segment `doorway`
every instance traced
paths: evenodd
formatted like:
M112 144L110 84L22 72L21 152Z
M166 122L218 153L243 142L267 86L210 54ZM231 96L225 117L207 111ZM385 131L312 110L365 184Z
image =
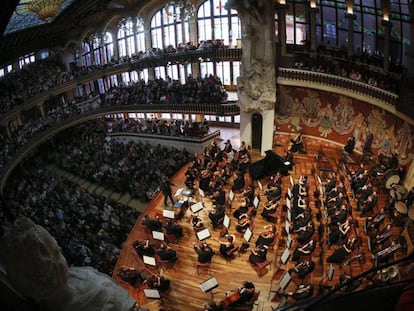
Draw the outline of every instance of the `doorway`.
M262 115L258 113L254 113L252 116L252 148L254 149L258 149L261 153L262 133L263 119Z

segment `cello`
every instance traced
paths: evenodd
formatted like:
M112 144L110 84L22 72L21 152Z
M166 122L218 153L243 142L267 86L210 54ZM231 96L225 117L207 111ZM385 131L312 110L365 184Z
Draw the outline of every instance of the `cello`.
M238 291L232 293L224 298L222 302L221 303L226 307L227 307L232 304L239 300L241 296L241 294L239 290L236 290Z

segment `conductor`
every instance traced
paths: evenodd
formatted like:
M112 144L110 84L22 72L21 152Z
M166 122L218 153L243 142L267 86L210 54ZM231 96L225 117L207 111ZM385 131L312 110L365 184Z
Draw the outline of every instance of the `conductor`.
M290 146L289 150L293 153L298 151L298 152L302 154L306 154L304 142L303 144L302 134L300 132L296 137L295 139L290 139Z

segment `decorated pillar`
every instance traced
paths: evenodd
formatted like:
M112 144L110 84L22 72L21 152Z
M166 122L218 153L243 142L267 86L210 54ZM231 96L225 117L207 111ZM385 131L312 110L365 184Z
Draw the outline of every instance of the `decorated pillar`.
M276 4L276 8L278 16L278 34L280 49L281 56L287 55L286 54L286 12L287 8L286 1L284 0L278 0L280 1Z
M240 139L248 145L252 145L253 137L256 137L252 127L252 117L254 113L259 113L262 117L261 131L262 135L261 140L261 149L262 154L272 146L273 142L273 135L266 134L273 131L273 118L270 122L270 117L274 115L276 96L275 65L275 30L274 23L275 7L273 1L245 1L229 0L226 5L227 9L233 8L237 10L241 21L242 31L242 42L243 50L241 62L241 71L240 76L237 81L237 86L240 110Z

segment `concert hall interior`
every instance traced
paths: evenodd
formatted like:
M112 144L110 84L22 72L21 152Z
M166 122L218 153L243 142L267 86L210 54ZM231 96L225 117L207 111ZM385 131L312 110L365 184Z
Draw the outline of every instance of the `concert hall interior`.
M57 310L202 311L346 310L414 311L414 45L414 2L406 0L331 0L3 0L0 9L0 204L0 304L2 310L44 311Z

